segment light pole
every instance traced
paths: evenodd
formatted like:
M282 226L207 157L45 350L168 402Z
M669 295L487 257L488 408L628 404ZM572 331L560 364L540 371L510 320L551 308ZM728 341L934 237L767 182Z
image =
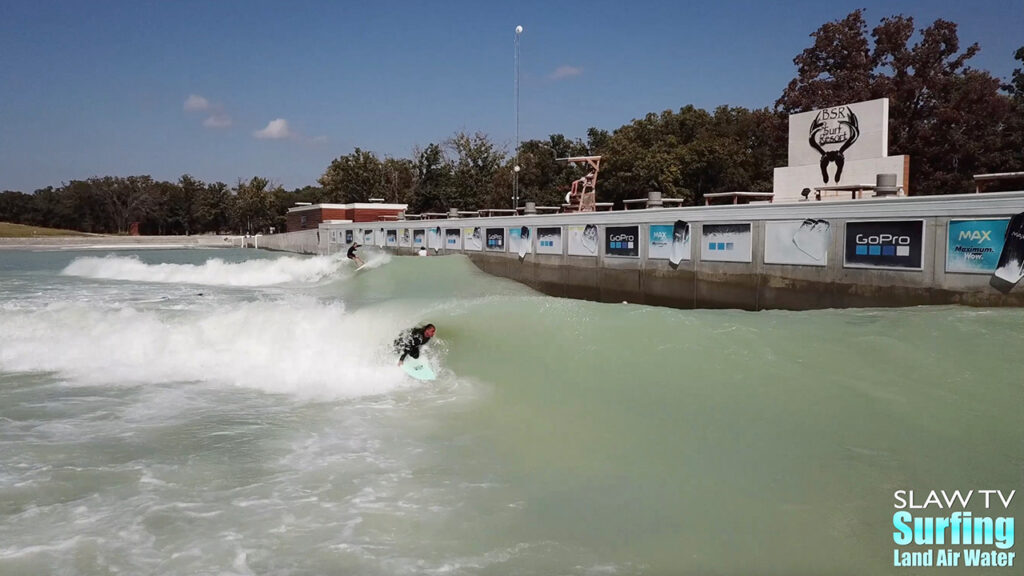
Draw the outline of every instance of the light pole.
M520 36L523 32L523 28L520 24L515 27L514 44L514 88L515 110L515 162L513 172L513 209L517 210L519 198L518 191L518 177L520 169L519 160L519 147L520 143L519 138L519 54Z

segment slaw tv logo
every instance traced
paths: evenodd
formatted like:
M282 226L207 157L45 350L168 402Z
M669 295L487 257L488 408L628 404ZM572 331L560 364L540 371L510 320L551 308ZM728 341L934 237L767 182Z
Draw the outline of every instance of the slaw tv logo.
M904 221L855 221L846 223L845 262L846 267L873 267L918 269L922 267L924 224L922 220Z

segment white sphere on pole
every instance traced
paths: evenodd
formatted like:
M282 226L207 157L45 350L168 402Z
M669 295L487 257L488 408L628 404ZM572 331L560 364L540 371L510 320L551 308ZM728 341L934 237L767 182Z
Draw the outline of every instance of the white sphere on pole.
M523 31L524 30L522 26L520 25L518 25L515 29L516 34L521 34Z

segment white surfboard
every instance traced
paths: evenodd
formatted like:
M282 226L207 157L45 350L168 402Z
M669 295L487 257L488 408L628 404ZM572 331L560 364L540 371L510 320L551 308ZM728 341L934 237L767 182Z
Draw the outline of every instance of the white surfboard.
M402 369L410 376L416 379L424 381L430 381L436 379L436 375L430 365L422 355L420 358L407 357L402 364Z

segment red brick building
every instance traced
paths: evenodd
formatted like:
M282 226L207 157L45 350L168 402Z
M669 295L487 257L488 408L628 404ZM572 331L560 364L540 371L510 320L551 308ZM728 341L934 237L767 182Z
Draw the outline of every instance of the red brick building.
M407 208L407 204L359 203L327 204L301 205L290 208L286 216L286 226L288 233L308 229L317 229L320 223L329 221L352 222L371 222L383 220L396 220Z

